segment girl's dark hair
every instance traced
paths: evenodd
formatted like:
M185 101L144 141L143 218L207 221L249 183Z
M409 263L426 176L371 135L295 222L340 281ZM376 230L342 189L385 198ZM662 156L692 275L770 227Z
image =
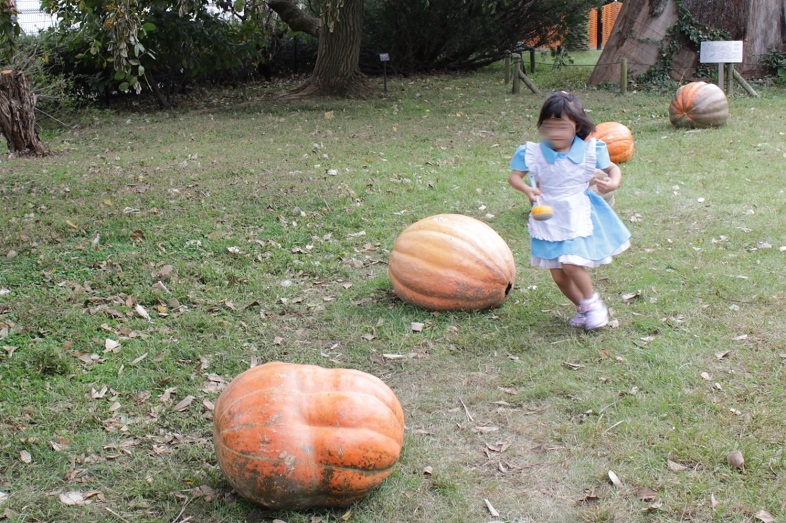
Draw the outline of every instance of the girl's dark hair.
M581 103L577 97L564 91L553 93L547 97L542 107L537 124L538 128L542 125L544 121L553 118L560 118L564 115L577 124L576 135L583 140L587 138L595 129L595 125L586 114Z

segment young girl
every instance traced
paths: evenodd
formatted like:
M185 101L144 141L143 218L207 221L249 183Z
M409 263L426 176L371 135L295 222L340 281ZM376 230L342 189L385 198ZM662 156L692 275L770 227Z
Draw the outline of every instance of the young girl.
M539 143L530 142L517 148L511 163L510 185L525 194L533 204L537 199L553 208L553 217L544 221L537 221L530 216L528 225L531 238L531 265L550 269L552 277L562 293L576 306L576 314L570 321L571 326L594 330L608 324L608 309L595 290L587 269L612 262L612 257L629 248L630 232L602 197L589 190L589 184L595 183L599 194L606 194L618 188L621 182L621 172L618 166L610 161L606 145L601 141L588 137L595 127L586 114L578 98L566 92L558 92L549 96L542 107L537 125L543 140ZM536 182L529 186L524 180L528 174ZM596 177L596 168L604 172L602 177Z

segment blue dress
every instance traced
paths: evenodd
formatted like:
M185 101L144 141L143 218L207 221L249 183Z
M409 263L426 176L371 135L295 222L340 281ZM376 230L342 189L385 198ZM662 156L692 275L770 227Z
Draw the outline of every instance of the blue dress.
M511 169L533 174L542 193L541 202L554 208L554 216L548 221L537 221L530 217L528 226L531 238L531 265L552 269L559 268L564 264L592 267L611 263L613 257L629 248L631 235L628 229L602 197L588 189L596 169L603 169L611 165L606 145L602 141L591 139L585 141L576 137L568 153L557 153L545 143L528 143L517 148L511 163Z

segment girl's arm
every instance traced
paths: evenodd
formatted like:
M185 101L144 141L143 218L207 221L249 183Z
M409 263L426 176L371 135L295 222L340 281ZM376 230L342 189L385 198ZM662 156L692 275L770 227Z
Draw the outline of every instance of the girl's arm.
M538 188L529 186L523 181L528 172L523 171L513 170L512 171L508 179L509 184L515 189L524 193L533 204L536 200L537 196L541 195L541 192Z
M602 170L604 172L609 176L605 178L595 178L594 181L600 194L605 194L613 191L620 187L621 183L621 176L622 178L620 167L613 163L612 162L608 167Z

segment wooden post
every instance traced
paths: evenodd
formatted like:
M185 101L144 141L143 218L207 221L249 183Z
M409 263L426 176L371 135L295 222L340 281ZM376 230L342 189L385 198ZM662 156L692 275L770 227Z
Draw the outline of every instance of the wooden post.
M725 64L719 62L718 67L718 77L717 84L725 93L724 76L724 70Z
M733 94L734 77L733 73L735 69L733 63L727 63L726 66L726 96L730 98Z
M535 85L524 72L520 69L518 72L519 77L531 91L535 94L540 94L539 91Z
M3 70L0 74L0 131L7 141L10 153L21 156L33 155L38 156L44 156L49 154L48 148L40 139L36 130L35 117L35 98L30 88L28 79L21 71Z
M520 78L519 74L521 61L522 59L521 54L515 53L513 56L513 68L514 72L513 77L512 94L519 94L520 90Z
M624 96L627 94L628 72L628 67L627 58L622 58L621 62L620 77L620 94Z
M530 58L530 73L534 73L535 71L535 50L534 48L530 48L529 52Z
M504 64L504 75L505 85L507 85L510 81L511 58L511 52L509 51L505 51Z
M743 88L749 95L755 98L759 98L759 95L747 81L734 69L732 71L734 78Z

